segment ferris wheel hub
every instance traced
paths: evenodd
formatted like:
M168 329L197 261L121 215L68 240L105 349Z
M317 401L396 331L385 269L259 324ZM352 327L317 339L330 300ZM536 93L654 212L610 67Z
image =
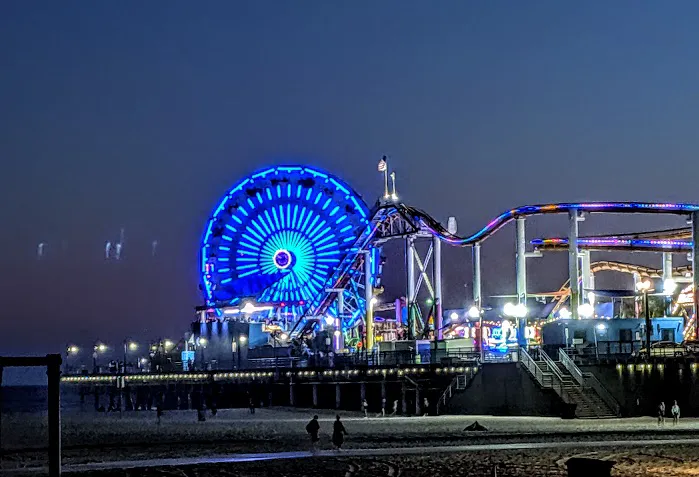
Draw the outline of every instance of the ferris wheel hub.
M292 253L285 249L279 249L274 253L273 258L274 263L277 268L281 270L288 269L292 265L293 261L293 257Z

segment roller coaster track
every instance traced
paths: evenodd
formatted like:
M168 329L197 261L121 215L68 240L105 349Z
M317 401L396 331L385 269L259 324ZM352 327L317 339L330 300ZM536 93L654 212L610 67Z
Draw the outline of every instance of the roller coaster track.
M397 205L433 234L452 245L459 246L470 246L483 241L491 236L501 228L516 218L537 215L558 214L576 211L588 213L625 213L663 214L686 215L699 210L699 205L683 203L679 204L665 203L621 202L588 202L584 203L559 203L553 204L524 206L509 210L501 214L492 220L484 227L472 235L462 237L450 233L439 223L422 210L402 204ZM676 231L685 229L673 229Z
M422 210L402 203L386 204L377 204L367 230L360 235L331 278L325 288L313 301L307 312L299 319L292 330L292 334L301 324L305 324L310 316L319 316L326 312L337 296L337 292L328 292L327 289L345 288L361 273L364 255L366 251L392 238L414 235L434 236L453 246L466 247L475 245L484 241L510 222L521 217L579 212L584 213L621 213L662 214L685 215L699 211L699 205L686 203L606 202L582 202L578 203L559 203L523 206L508 210L500 214L478 231L468 236L461 236L451 233L438 221ZM686 233L686 229L675 229L665 232L681 234Z
M598 251L610 251L608 250L639 252L644 251L658 252L663 251L671 251L675 252L688 251L692 251L693 243L691 240L670 239L643 239L621 238L615 237L582 237L578 239L577 244L578 248L583 250ZM568 238L546 238L544 239L535 239L530 241L536 250L545 251L568 251Z
M615 261L598 261L591 264L590 269L593 274L602 271L614 271L629 274L637 274L643 278L662 278L662 270L644 266ZM554 301L558 301L551 312L552 315L559 311L560 307L563 305L570 295L570 280L566 280L555 295ZM683 266L673 268L673 276L680 277L685 277L692 271L691 266Z

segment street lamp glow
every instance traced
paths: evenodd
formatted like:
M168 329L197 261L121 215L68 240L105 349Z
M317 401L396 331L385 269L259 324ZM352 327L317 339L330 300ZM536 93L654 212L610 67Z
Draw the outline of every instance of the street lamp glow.
M527 316L528 310L525 304L523 303L519 303L515 306L514 311L515 309L515 314L514 316L518 318L523 318Z
M512 304L514 303L506 303L503 308L504 314L508 316L518 318L523 318L527 316L528 310L524 303Z
M168 350L174 346L174 344L171 340L167 339L162 343L166 351L167 350Z
M147 364L148 360L148 359L144 357L145 358L141 358L140 361L141 364Z
M451 312L450 314L450 318L453 322L454 321L458 320L459 316L457 312Z
M283 341L287 340L289 338L288 334L284 333L283 332L280 336L280 339Z
M72 345L67 348L68 355L69 354L75 355L79 352L79 348L77 346L73 345Z
M203 347L206 347L208 343L208 340L206 338L202 337L200 337L199 340L199 345Z
M564 319L568 319L571 317L571 313L567 308L563 307L558 311L559 318Z
M245 335L240 335L239 340L239 341L241 344L246 342L247 340L247 336Z
M138 348L138 344L134 342L130 342L129 344L128 342L128 349L131 351L136 351Z
M477 306L473 305L468 311L468 316L471 318L478 318L480 315L480 310Z
M95 346L95 351L102 352L102 353L106 351L107 350L107 346L105 345L106 344L100 343L96 345Z
M596 296L594 292L588 292L587 297L587 299L589 303L594 305L596 298Z
M426 300L426 304L429 306L431 306L433 303L433 299L431 298L427 298Z
M605 331L607 327L606 326L604 323L600 323L596 325L597 330L601 332Z
M677 283L674 279L670 278L663 281L663 293L666 295L672 295L675 291L677 287Z
M649 280L645 280L636 284L636 288L638 291L645 292L651 289L652 285L650 281Z
M578 311L580 315L581 316L585 318L590 318L594 313L594 306L589 303L583 303L583 304L579 306Z

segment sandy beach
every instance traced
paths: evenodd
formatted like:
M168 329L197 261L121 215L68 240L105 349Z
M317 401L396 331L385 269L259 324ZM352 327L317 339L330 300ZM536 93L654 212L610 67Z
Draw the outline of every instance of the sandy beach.
M586 450L582 452L551 450L488 452L478 452L459 454L425 454L389 457L345 457L296 459L228 464L218 464L97 471L67 474L83 477L204 477L225 476L256 477L273 475L280 477L318 477L331 476L354 477L427 477L440 476L467 477L491 477L495 468L498 476L522 476L535 477L567 475L566 462L570 457L588 457L614 461L615 466L611 474L616 477L656 476L675 477L699 475L699 454L695 447L681 446L670 446L659 449L654 447L641 447L614 451L606 450Z
M357 413L341 413L349 434L345 445L345 449L423 447L425 451L414 455L370 457L357 456L349 457L338 456L227 464L206 464L152 469L92 471L81 475L131 476L150 475L347 475L439 475L448 472L455 475L489 475L496 464L501 475L565 475L564 460L574 455L589 454L618 461L616 475L691 475L699 457L693 446L674 446L670 445L612 449L575 449L503 450L433 455L432 447L439 446L525 442L575 442L611 440L678 439L699 436L699 419L683 419L677 427L668 423L660 429L653 418L594 420L563 420L556 418L471 416L407 417L365 417ZM207 415L206 422L198 422L195 411L168 411L158 425L154 412L99 414L92 412L69 411L63 414L63 457L65 466L125 460L146 461L159 458L209 456L259 452L308 451L310 447L304 425L315 412L320 415L321 439L317 449L331 450L329 433L335 412L289 409L259 409L254 416L242 409L220 410L216 416ZM3 470L18 476L17 469L36 469L46 464L46 416L42 413L17 413L3 416ZM489 429L485 432L464 432L464 428L476 420ZM533 469L538 473L521 473Z

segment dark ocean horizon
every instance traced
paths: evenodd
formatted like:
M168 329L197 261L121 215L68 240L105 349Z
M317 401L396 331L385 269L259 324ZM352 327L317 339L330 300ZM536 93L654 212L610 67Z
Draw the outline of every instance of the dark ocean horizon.
M46 412L48 408L48 386L34 385L26 386L0 386L1 398L0 412ZM62 387L61 398L61 405L62 409L75 409L79 408L79 397Z

